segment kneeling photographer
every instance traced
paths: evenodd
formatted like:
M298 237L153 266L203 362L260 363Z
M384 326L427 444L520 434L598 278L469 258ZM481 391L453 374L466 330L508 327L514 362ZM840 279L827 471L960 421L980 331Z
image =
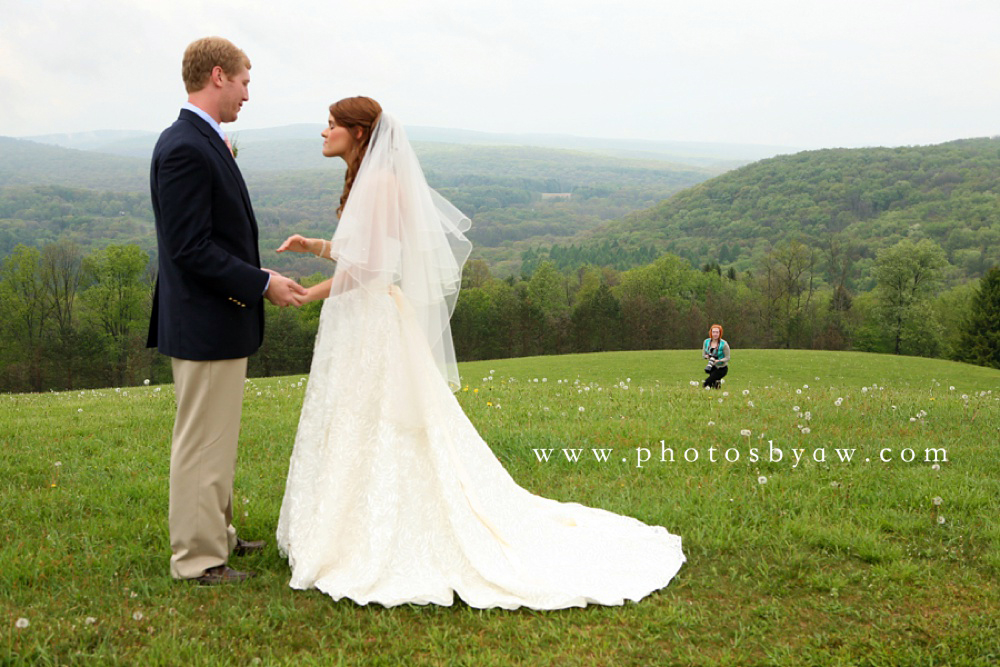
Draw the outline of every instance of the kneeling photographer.
M720 388L722 379L728 372L728 363L730 359L730 348L727 342L722 339L723 330L721 325L713 324L710 328L710 336L704 341L703 350L703 357L709 361L704 370L708 375L702 386L707 388Z

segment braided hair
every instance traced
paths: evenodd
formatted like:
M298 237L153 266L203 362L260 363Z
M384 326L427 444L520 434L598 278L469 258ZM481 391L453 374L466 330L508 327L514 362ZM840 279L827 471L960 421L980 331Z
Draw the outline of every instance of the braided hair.
M346 128L354 135L356 128L360 128L362 133L357 145L357 149L347 162L344 190L340 199L340 204L336 212L338 216L342 213L358 171L367 151L371 137L372 131L381 114L382 110L378 102L368 97L358 96L343 99L330 105L330 112L337 124Z

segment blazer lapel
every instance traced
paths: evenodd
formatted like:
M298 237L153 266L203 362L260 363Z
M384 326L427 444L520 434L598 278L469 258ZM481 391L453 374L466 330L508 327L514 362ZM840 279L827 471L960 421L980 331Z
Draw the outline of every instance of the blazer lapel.
M185 117L190 120L199 131L208 141L210 146L216 151L227 166L237 182L250 221L255 248L258 242L258 229L247 187L231 151L224 141L212 127L196 114L184 108L181 112L181 117Z

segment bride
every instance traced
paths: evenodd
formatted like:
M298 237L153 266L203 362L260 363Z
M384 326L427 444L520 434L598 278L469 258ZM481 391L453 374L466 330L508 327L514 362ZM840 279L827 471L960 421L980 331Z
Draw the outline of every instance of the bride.
M293 589L317 588L337 600L346 597L358 603L452 605L455 592L471 607L554 609L637 600L667 585L685 561L679 537L631 518L573 503L563 503L536 496L516 485L463 412L452 392L460 386L449 322L471 245L463 234L471 222L428 186L402 126L370 98L354 97L332 104L322 154L344 159L347 166L338 227L331 241L291 235L277 251L310 252L337 262L332 278L309 289L302 302L325 298L300 422L291 458L277 532L278 549L289 559Z

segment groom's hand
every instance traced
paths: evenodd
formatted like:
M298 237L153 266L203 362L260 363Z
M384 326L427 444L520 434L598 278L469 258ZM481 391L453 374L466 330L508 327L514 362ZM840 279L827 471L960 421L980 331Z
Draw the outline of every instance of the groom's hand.
M264 296L274 305L280 307L285 307L291 305L297 306L302 305L307 290L293 280L283 276L275 271L268 269L263 269L271 275L270 281Z

